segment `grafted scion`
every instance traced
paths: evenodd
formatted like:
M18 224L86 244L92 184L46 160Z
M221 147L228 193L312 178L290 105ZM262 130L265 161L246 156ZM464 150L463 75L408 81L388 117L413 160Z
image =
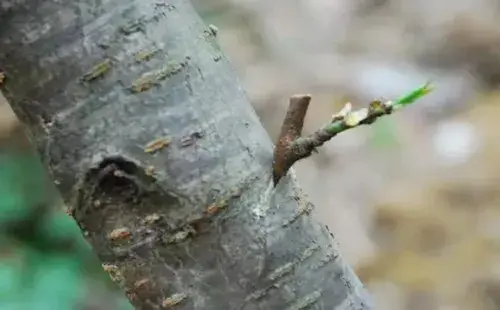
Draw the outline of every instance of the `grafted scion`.
M295 95L290 98L290 102L274 152L273 163L273 179L275 187L280 179L285 176L294 163L309 156L325 143L341 132L363 125L369 125L376 121L379 117L392 114L392 112L412 103L432 91L432 86L429 82L415 89L394 101L388 101L374 100L370 102L369 107L353 111L351 103L347 103L339 113L333 115L330 122L310 135L302 138L302 130L304 121L311 99L311 95Z

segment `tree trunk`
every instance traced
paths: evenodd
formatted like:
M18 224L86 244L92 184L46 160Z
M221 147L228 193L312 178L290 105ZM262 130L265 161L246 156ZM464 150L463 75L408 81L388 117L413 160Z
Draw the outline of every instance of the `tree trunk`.
M298 187L292 171L274 188L271 169L273 145L258 119L228 62L221 53L216 42L216 29L204 26L187 0L101 0L59 1L11 0L0 5L0 65L6 76L2 89L19 118L27 124L46 165L74 217L103 262L113 266L111 277L123 287L137 309L167 308L204 310L247 309L371 309L363 286L341 257L334 239L326 227L312 217L313 207Z

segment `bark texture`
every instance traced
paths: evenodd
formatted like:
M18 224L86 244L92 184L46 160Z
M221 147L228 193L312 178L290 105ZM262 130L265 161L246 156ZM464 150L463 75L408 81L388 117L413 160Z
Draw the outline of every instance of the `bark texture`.
M334 239L326 227L312 217L313 207L298 186L292 171L274 188L272 174L273 145L254 112L231 67L219 50L213 29L204 25L187 0L72 0L11 0L0 3L0 65L6 76L2 88L18 117L28 125L38 148L72 214L115 281L124 288L133 304L139 309L169 308L203 310L242 309L371 309L361 282L341 257Z

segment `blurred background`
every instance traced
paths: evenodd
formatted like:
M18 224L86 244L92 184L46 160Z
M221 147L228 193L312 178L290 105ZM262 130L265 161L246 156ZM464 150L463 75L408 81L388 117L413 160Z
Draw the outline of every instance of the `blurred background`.
M314 96L306 119L305 132L310 133L323 124L348 101L355 107L364 107L374 98L392 99L431 79L437 89L415 105L368 127L354 129L339 135L320 149L320 153L295 165L299 181L317 207L318 216L336 235L345 256L374 295L378 309L438 310L500 310L500 137L500 93L497 87L500 81L500 1L496 0L271 0L192 0L205 22L217 26L219 42L236 69L251 100L270 136L276 140L291 94L310 93Z

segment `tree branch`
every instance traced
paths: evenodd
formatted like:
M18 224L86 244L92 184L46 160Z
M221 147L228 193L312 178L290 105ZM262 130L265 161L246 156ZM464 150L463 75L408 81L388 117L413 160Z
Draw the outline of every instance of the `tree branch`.
M301 136L302 132L304 119L311 99L311 95L295 95L290 98L290 103L282 127L281 132L274 151L273 172L274 184L276 185L280 178L285 175L293 163L299 159L292 158L295 154L289 151L289 146Z
M352 105L348 102L340 112L332 116L332 120L312 134L306 137L302 137L302 131L304 119L311 99L311 95L295 95L291 97L289 107L282 126L281 132L275 147L273 165L273 177L275 187L279 181L297 161L310 156L318 148L338 134L346 130L357 127L361 125L369 125L376 121L379 117L390 114L396 110L412 103L432 91L432 87L430 83L426 83L394 101L387 101L375 100L370 103L368 107L356 111L352 111Z

